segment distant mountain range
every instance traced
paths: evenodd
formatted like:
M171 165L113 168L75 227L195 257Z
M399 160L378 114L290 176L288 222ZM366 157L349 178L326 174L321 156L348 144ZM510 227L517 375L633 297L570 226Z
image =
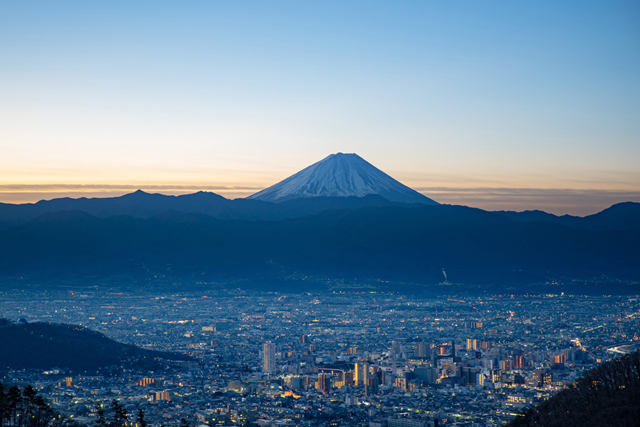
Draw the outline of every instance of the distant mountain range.
M14 323L0 318L0 368L21 369L49 369L54 368L71 369L76 372L91 371L110 366L134 366L155 369L161 367L156 359L191 360L187 355L143 349L114 341L99 333L77 325L46 323Z
M201 192L179 196L171 196L159 194L150 194L140 190L120 197L106 198L61 198L29 204L14 204L0 203L0 229L17 225L47 213L76 210L88 213L99 218L106 218L114 216L131 216L135 218L150 218L168 211L187 213L201 213L220 219L256 221L268 221L297 218L334 210L392 206L409 207L413 204L390 201L379 195L369 195L362 197L307 197L292 199L278 203L252 199L239 199L231 200L210 192ZM548 221L572 228L582 228L595 231L618 230L631 230L640 228L640 203L627 202L614 205L597 214L581 217L567 215L559 216L540 211L515 212L511 211L499 211L495 213L520 222L531 222Z
M508 286L564 280L600 281L631 284L640 290L640 254L640 203L620 203L590 217L557 216L541 212L491 212L460 206L440 205L399 183L355 155L336 154L247 199L229 200L210 192L171 197L139 191L121 197L85 199L58 199L23 205L0 204L0 282L10 283L20 277L44 281L90 278L104 282L116 276L146 281L161 277L192 281L239 279L251 282L271 281L276 287L288 280L301 280L309 276L351 280L389 281L431 284L443 282L442 267L452 282L488 286Z
M572 228L580 228L597 231L618 230L632 230L640 228L640 203L624 202L612 206L598 213L584 217L580 217L568 215L558 216L537 210L533 211L518 212L508 211L498 211L497 213L504 215L513 220L528 222L551 221L564 226Z
M356 154L333 154L286 179L245 199L230 200L214 193L204 192L179 196L168 196L160 194L149 194L139 190L121 197L107 198L78 199L62 198L30 204L17 205L0 203L0 221L5 221L5 227L50 212L69 210L79 210L103 218L119 215L127 215L139 218L147 218L172 210L188 213L202 213L222 219L261 220L277 220L312 215L328 210L381 206L420 204L437 205L434 201L395 180L370 164Z
M12 204L0 203L0 222L5 222L4 227L35 218L46 213L74 210L82 211L101 218L123 215L139 218L149 218L168 211L176 211L186 213L202 213L221 219L247 220L251 221L264 220L278 220L312 215L329 210L382 206L405 205L407 204L392 202L378 195L368 195L364 197L319 197L294 199L279 203L248 199L240 199L230 200L211 192L202 192L178 196L170 196L159 194L151 194L139 191L119 197L107 198L81 198L77 199L63 198L29 204Z

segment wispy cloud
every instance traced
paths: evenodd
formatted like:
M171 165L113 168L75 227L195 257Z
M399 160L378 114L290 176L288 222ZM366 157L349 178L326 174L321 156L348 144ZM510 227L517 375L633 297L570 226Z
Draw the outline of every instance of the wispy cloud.
M137 184L0 184L0 202L9 203L29 203L63 197L77 198L86 197L116 197L133 192L139 189L147 192L174 195L188 194L203 191L214 192L231 199L248 196L264 188L256 186L229 186L213 185Z
M203 191L218 191L222 190L235 191L259 191L264 187L242 186L196 185L164 185L152 184L154 185L141 184L137 185L133 184L0 184L0 193L11 192L39 192L48 191L55 192L78 191L96 191L100 190L111 191L144 189L149 190L171 190L184 191L188 190Z

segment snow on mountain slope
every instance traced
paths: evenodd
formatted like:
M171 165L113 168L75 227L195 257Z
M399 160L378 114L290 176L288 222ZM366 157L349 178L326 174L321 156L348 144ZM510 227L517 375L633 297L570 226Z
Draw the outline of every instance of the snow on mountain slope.
M393 202L435 204L436 202L395 180L366 161L356 154L348 154L338 153L333 154L274 185L248 197L248 199L254 199L275 202L307 197L347 197L351 196L362 197L371 194L377 194Z

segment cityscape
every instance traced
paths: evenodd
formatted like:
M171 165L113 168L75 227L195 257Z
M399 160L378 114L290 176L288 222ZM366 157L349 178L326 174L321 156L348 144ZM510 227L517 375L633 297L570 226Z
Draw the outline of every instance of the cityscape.
M640 1L405 1L338 0L42 1L0 1L0 427L640 427Z
M251 292L220 287L212 292L132 292L100 289L40 291L5 291L0 294L0 309L8 319L24 322L54 322L78 325L100 332L113 339L147 349L186 353L193 358L187 361L167 361L156 371L113 366L92 374L74 372L63 366L45 370L7 370L0 380L16 384L33 384L48 401L71 421L93 426L99 405L107 408L115 398L131 415L143 408L150 426L170 426L185 421L191 425L327 426L331 425L383 427L468 426L502 425L522 410L544 400L571 383L588 370L619 355L637 351L640 343L640 303L635 296L583 296L558 294L428 298L387 292L349 292L288 294Z

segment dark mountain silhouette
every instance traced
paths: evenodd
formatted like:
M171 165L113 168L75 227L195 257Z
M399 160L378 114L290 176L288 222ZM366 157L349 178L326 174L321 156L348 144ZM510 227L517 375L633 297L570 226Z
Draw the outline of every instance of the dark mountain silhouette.
M99 368L116 365L121 366L131 366L152 367L157 364L157 359L190 360L189 356L175 353L154 351L116 342L97 332L75 325L48 323L36 323L16 324L0 318L0 368L21 369L31 369L68 368L77 372L84 371L94 371Z
M535 407L524 411L521 415L507 423L506 427L601 427L640 426L640 354L636 352L607 362L586 373L571 385Z
M550 221L528 222L512 220L501 214L457 206L416 206L412 207L390 206L328 211L322 214L278 221L255 221L221 220L202 214L169 211L147 219L119 216L101 219L80 211L50 213L23 224L0 231L0 278L28 276L56 280L60 278L123 275L141 278L162 275L179 278L281 278L293 275L316 275L348 279L377 279L426 283L442 282L441 268L445 267L451 281L462 283L506 286L542 282L553 279L592 279L605 277L613 281L640 281L640 230L622 231L595 231L566 227Z
M523 212L503 211L496 212L513 220L530 222L545 221L551 221L572 228L581 228L598 231L617 230L629 230L640 229L640 203L627 202L614 205L596 214L584 217L570 216L571 215L557 216L541 211L527 211Z
M119 197L107 198L63 198L20 205L0 203L0 227L7 228L37 217L46 213L74 210L82 211L100 218L123 215L139 218L147 218L158 215L166 211L171 210L187 213L202 213L222 219L257 220L277 220L317 214L326 210L345 209L373 206L409 205L390 201L378 195L369 195L362 197L328 197L306 198L291 200L281 203L273 203L259 200L241 199L230 200L214 193L204 192L178 196L170 196L159 194L151 194L139 191Z
M201 192L179 196L170 196L159 194L151 194L139 191L119 197L107 198L63 198L29 204L12 204L0 203L0 230L16 226L47 213L76 210L88 213L99 218L107 218L113 216L131 216L137 218L149 218L167 211L176 211L186 213L202 213L221 219L257 221L290 219L319 214L326 211L372 207L397 206L410 207L411 204L390 201L379 195L372 194L361 197L308 197L292 199L276 203L253 199L240 199L230 200L211 192ZM523 212L501 211L495 213L505 216L514 221L529 222L550 221L571 228L581 228L597 231L624 230L636 230L640 228L640 203L627 202L614 205L596 214L584 217L568 216L557 216L540 211L527 211Z

